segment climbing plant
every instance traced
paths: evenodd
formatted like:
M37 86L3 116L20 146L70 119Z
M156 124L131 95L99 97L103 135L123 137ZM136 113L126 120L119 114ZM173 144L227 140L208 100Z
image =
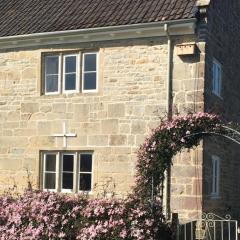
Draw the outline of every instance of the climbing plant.
M141 146L138 152L138 160L136 168L136 184L134 190L134 194L140 198L144 202L157 197L158 195L160 202L162 197L160 193L161 189L160 189L163 184L164 178L164 174L172 162L173 156L175 155L184 148L191 148L198 145L200 139L202 139L203 135L213 134L220 135L228 135L228 130L217 115L206 113L198 113L196 114L190 114L183 116L178 116L170 121L163 121L160 126L153 130L150 135Z

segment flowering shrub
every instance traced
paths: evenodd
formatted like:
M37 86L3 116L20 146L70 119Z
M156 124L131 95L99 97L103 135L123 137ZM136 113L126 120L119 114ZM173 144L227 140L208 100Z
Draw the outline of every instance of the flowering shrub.
M74 239L78 230L78 222L81 221L81 212L87 202L85 198L80 196L76 197L47 192L34 191L36 192L26 191L23 196L16 199L9 196L4 196L0 198L0 234L1 240L39 239Z
M76 197L55 193L36 191L26 191L24 195L18 198L13 198L9 196L4 196L0 198L0 240L26 240L32 239L37 240L52 239L56 240L65 239L69 240L73 239L88 240L92 240L96 239L103 240L116 240L125 239L129 240L160 239L155 237L158 233L158 229L152 217L151 211L145 206L141 205L133 198L128 198L124 200L114 199L88 199L81 195ZM161 233L163 237L169 230L161 222Z
M84 209L84 213L83 213L85 221L83 227L81 229L77 239L85 240L94 239L97 237L100 239L110 240L115 239L154 239L154 220L148 210L134 204L133 203L132 199L123 200L105 199L100 200L90 200L88 206Z

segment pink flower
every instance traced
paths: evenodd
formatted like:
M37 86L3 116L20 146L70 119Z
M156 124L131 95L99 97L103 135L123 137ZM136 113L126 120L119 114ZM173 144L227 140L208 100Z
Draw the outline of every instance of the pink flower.
M61 232L60 233L58 236L59 238L63 238L67 235L65 233Z
M127 235L127 231L124 229L120 232L119 236L120 234L120 237L124 239Z
M184 143L186 142L184 138L180 138L182 139L180 140L183 144Z

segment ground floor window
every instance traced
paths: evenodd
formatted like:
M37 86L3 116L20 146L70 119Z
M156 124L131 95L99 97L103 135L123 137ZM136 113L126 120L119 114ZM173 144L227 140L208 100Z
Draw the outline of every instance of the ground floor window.
M42 188L45 190L63 192L71 192L75 193L84 191L87 192L92 192L92 183L93 175L92 171L93 165L93 152L63 152L57 151L55 152L42 152L42 159L41 163L42 167L42 178L41 180L42 184Z

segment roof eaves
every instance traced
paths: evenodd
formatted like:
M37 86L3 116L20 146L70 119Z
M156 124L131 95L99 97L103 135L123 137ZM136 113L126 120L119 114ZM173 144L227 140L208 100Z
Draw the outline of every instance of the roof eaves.
M16 48L41 45L48 45L70 43L74 43L94 41L102 41L122 39L138 38L149 37L165 36L164 27L166 23L169 27L170 34L175 35L184 35L195 34L195 28L196 18L190 18L184 19L177 20L148 23L113 26L92 28L72 30L38 33L0 37L0 48Z

